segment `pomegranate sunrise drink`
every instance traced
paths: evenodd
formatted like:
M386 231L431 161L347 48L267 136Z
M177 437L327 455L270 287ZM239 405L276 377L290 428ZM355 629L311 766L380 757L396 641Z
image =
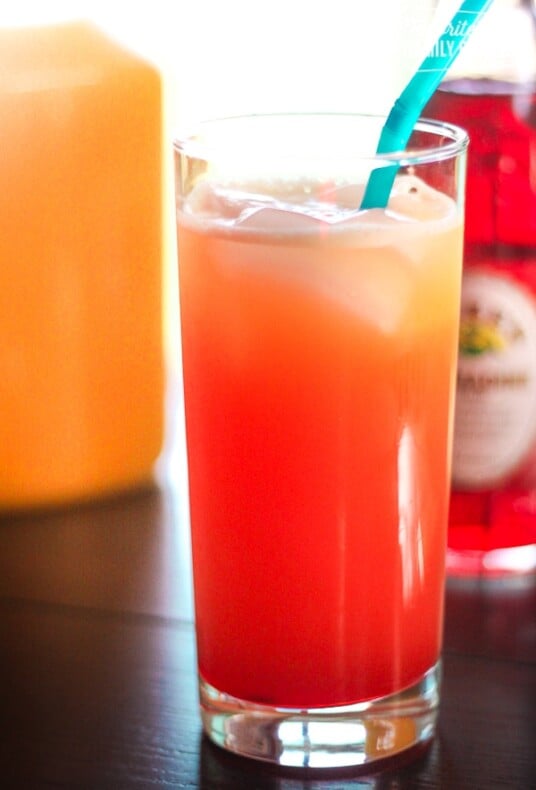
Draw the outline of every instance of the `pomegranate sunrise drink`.
M451 430L461 274L462 216L455 200L414 175L400 170L387 209L359 210L363 185L319 179L220 180L210 175L194 184L178 205L178 227L182 334L199 670L206 714L220 692L260 709L329 709L382 700L422 682L438 663L441 637Z

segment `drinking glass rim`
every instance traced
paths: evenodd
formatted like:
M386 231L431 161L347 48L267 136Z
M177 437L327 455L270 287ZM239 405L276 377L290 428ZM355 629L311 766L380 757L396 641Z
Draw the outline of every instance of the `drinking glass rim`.
M282 112L280 113L255 113L216 117L199 121L191 130L176 135L173 140L173 147L176 152L185 156L207 160L216 155L220 156L231 149L230 144L215 144L203 139L202 133L239 126L284 122L288 125L289 121L303 122L320 121L337 123L367 123L374 124L380 129L387 116L363 113L311 112ZM446 160L458 156L467 149L469 142L468 133L460 126L442 120L420 117L414 127L414 132L422 132L430 135L431 140L435 137L437 143L419 147L411 146L403 151L395 151L381 154L365 152L358 146L350 150L344 146L340 149L330 147L329 152L318 150L318 155L332 160L352 158L372 162L392 163L405 167ZM285 150L277 152L276 158L311 158L312 154ZM259 151L264 150L259 145Z

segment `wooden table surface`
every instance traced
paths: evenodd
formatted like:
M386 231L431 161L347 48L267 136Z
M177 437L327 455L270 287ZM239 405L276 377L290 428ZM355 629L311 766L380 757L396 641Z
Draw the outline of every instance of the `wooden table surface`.
M439 734L429 750L410 764L374 774L352 771L312 774L280 770L226 754L201 737L196 694L195 654L186 507L181 485L172 482L123 497L61 512L0 517L0 786L4 788L61 788L107 790L145 788L226 788L236 790L333 790L343 788L479 790L536 788L536 587L510 590L448 588L447 597L443 695Z

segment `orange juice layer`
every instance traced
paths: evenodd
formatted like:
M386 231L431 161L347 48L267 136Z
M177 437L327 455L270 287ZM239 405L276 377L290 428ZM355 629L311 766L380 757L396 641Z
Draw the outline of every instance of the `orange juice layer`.
M179 214L179 261L199 663L203 677L215 687L243 699L274 705L305 707L346 704L385 695L412 684L439 659L441 639L452 391L456 350L462 230L452 204L418 182L402 180L395 211L411 214L413 220L376 211L337 225L273 208L243 216L236 226L218 227L207 218ZM214 197L211 210L222 200L233 214L232 200ZM302 233L290 230L296 222L304 227Z
M0 194L0 508L56 503L123 487L148 477L162 444L163 376L161 312L162 252L162 135L161 80L155 69L111 41L90 25L72 24L41 28L0 30L0 174L3 185Z

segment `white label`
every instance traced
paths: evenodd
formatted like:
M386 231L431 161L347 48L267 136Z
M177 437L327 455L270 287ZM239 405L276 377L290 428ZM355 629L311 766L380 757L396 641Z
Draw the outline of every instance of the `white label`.
M492 487L511 475L525 459L536 439L536 308L532 295L521 286L497 274L472 271L464 275L463 282L453 460L453 485L468 488Z

